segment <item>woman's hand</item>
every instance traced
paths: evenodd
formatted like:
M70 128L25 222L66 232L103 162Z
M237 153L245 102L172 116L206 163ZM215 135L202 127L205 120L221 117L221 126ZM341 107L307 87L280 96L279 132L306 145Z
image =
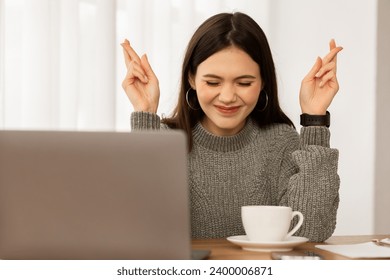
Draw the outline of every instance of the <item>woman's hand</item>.
M127 73L125 78L121 84L134 108L135 111L141 111L153 113L156 113L158 106L160 93L158 80L153 71L148 61L146 54L145 54L140 58L130 45L129 41L126 39L121 45L123 48L124 57L127 69Z
M300 96L300 104L302 112L312 115L325 115L328 108L339 89L339 86L336 75L337 65L337 54L344 48L340 47L336 47L336 42L332 39L329 44L330 48L330 52L322 59L318 57L313 67L301 83Z

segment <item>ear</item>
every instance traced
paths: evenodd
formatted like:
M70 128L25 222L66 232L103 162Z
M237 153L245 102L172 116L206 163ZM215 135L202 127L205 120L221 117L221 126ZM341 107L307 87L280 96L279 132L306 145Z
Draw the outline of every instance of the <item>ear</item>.
M191 87L191 88L195 90L196 89L195 82L195 77L191 74L188 75L188 80Z

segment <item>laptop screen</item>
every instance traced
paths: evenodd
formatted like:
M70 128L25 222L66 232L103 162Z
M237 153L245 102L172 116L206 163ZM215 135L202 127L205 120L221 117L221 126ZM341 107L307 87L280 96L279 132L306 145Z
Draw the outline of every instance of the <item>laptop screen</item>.
M121 133L105 132L0 131L0 259L187 259L191 258L189 210L187 179L186 139L183 133L162 131Z

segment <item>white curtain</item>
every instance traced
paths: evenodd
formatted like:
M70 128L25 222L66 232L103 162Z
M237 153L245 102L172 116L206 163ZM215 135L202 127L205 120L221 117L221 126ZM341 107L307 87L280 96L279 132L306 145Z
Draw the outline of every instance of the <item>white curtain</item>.
M161 95L159 114L169 115L176 102L182 60L187 42L197 26L212 14L237 10L249 13L262 23L267 14L266 9L268 1L246 0L169 0L0 0L0 129L91 130L129 130L129 116L133 108L121 88L121 81L125 74L125 70L120 43L127 37L139 54L147 53L149 58L160 81Z

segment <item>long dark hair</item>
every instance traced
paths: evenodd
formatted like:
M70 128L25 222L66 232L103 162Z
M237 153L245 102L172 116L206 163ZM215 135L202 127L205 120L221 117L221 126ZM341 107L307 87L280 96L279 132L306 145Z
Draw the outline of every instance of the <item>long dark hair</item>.
M274 64L270 48L266 37L263 31L260 27L252 18L245 14L238 12L234 13L223 13L212 16L199 26L188 44L182 67L181 82L178 103L171 118L166 118L161 121L172 128L183 129L186 133L188 137L189 151L192 147L192 129L204 116L202 109L194 110L188 104L186 98L186 92L191 89L189 81L190 76L195 77L198 65L215 53L230 46L238 47L244 51L259 65L261 77L264 84L263 91L254 110L251 112L250 116L260 128L272 123L285 123L294 127L293 123L283 112L280 107L278 99L277 81L276 77ZM196 94L193 93L188 95L190 104L198 104ZM266 99L266 94L268 97L268 103Z

